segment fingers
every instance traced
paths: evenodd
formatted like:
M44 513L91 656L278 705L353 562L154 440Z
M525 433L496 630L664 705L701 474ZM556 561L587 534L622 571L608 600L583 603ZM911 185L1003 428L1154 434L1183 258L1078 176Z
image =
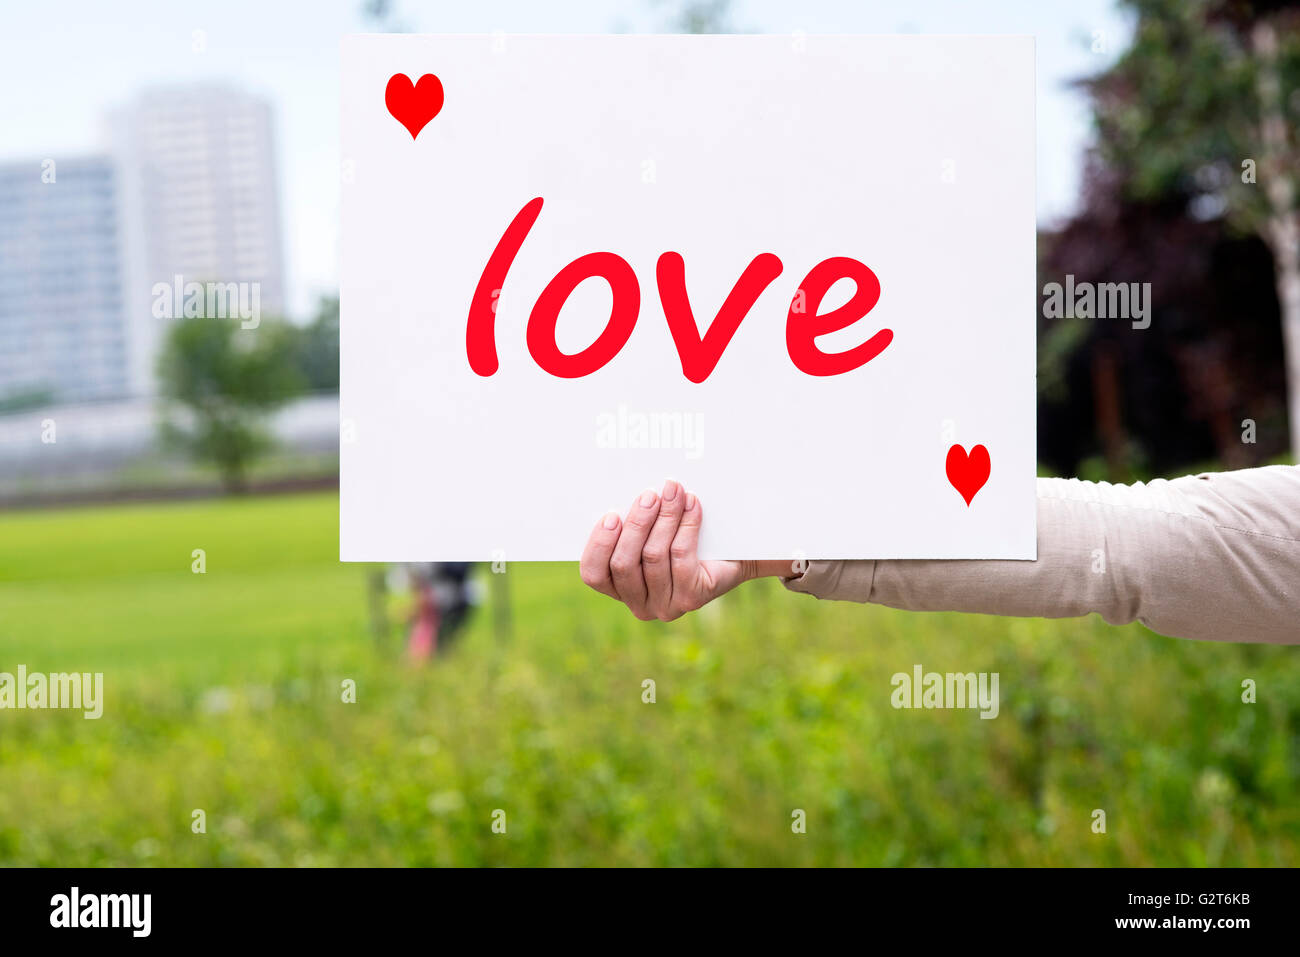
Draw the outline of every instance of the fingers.
M590 535L583 552L580 562L580 573L583 582L597 591L615 599L619 598L611 577L610 562L619 537L622 521L617 512L611 511L599 520Z
M703 509L696 495L687 492L678 482L669 479L660 495L648 489L633 503L624 520L612 511L603 517L592 530L582 554L580 569L583 582L595 590L624 603L640 620L672 620L706 602L712 596L704 594L702 566L698 559L698 544Z
M653 490L647 489L630 508L609 563L613 584L618 596L640 620L648 620L654 617L648 607L648 593L642 567L642 553L660 509L660 498Z
M698 543L702 517L702 506L696 495L686 492L683 503L683 513L670 549L671 574L677 589L683 593L679 598L688 597L699 579Z
M673 578L670 562L670 550L683 514L686 492L678 482L670 479L665 483L661 497L659 511L641 553L643 574L647 590L647 610L656 617L664 620L676 616L671 614L673 590Z

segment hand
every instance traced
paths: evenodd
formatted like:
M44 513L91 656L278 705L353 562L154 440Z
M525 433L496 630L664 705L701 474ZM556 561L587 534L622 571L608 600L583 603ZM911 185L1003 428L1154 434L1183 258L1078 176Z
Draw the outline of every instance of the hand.
M789 562L721 560L700 561L697 552L703 510L698 498L670 479L660 495L649 489L640 495L623 519L615 512L607 513L591 532L580 562L581 580L593 589L625 603L638 619L671 621L733 589L742 582L766 574L792 574Z

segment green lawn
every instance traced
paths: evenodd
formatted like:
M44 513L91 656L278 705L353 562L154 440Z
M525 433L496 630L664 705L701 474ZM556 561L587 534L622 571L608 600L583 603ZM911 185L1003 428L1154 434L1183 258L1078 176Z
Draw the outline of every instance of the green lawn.
M653 864L1286 864L1300 864L1300 655L1289 649L1183 642L1091 620L1051 622L900 613L877 607L823 603L758 582L675 624L641 624L610 601L584 590L572 565L510 566L514 637L499 641L484 609L451 655L428 668L409 667L395 647L378 648L367 627L365 568L337 563L337 498L334 494L0 514L0 671L104 671L107 705L98 722L71 711L0 711L0 865ZM985 721L972 712L893 710L890 676L918 664L935 671L1000 672L1001 715ZM1259 702L1242 704L1240 682L1255 678ZM207 574L191 573L192 550L205 549ZM1092 833L1093 808L1107 812L1107 833ZM807 834L791 833L793 810L806 811ZM341 702L342 680L356 681L357 703ZM193 810L206 812L207 833L191 832ZM642 703L644 679L656 681L657 702ZM492 833L493 810L505 811L506 834Z

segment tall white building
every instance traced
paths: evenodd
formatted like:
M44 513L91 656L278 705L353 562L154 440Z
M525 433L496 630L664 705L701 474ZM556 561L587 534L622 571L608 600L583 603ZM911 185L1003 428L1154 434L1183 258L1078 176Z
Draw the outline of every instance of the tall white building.
M9 403L47 399L86 401L120 396L128 392L129 343L125 323L125 287L120 180L110 159L102 157L53 158L0 164L0 408Z
M282 237L271 109L266 100L223 85L151 89L106 118L111 155L0 164L0 410L11 400L38 397L75 401L155 394L157 356L171 318L156 315L154 288L189 283L256 284L261 315L282 314L284 297Z
M182 282L257 283L263 315L282 314L284 298L283 253L272 116L267 100L225 85L196 85L150 89L107 117L112 151L121 175L128 284L128 380L132 394L154 393L156 355L171 319L155 316L152 290L159 284Z

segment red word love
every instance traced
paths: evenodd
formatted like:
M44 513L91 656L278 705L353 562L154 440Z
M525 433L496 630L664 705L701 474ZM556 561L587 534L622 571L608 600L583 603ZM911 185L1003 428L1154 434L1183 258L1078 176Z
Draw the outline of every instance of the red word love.
M640 312L641 289L634 270L627 261L613 252L593 252L575 259L556 274L536 300L527 325L526 340L531 357L545 371L560 378L578 378L599 370L618 354L631 336ZM786 317L786 348L796 368L811 376L834 376L857 369L881 353L894 338L891 329L880 329L862 344L838 353L826 353L816 346L817 337L844 329L863 318L878 302L881 290L878 278L865 264L848 257L830 257L814 266L797 289ZM782 272L782 261L772 253L759 253L744 270L704 334L700 337L685 285L685 263L680 253L669 251L660 256L655 270L659 297L686 379L697 384L705 381L714 370L740 324L759 297ZM499 366L495 338L496 305L511 266L540 213L544 200L539 196L526 204L507 227L483 270L470 305L466 335L467 356L472 370L483 377L494 375ZM556 329L562 307L577 286L585 280L599 277L609 284L612 295L611 317L595 342L577 354L565 354L557 348ZM826 294L839 279L854 281L856 290L846 303L824 313L817 312Z

